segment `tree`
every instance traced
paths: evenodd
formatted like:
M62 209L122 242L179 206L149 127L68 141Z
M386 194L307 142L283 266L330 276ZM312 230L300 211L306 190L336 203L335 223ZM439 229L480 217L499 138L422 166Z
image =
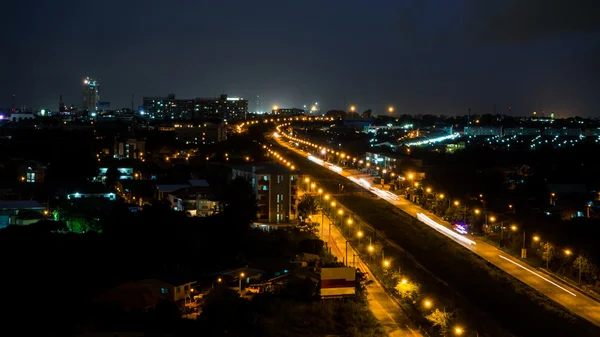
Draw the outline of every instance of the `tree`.
M296 228L302 232L306 232L316 236L318 233L319 228L320 224L316 222L308 221L309 222L303 221L296 226Z
M587 257L583 255L579 255L574 261L573 263L573 267L577 270L578 270L578 278L579 284L581 284L581 280L582 274L587 275L591 274L595 274L597 270L597 268Z
M300 201L298 205L298 210L300 214L304 217L308 217L310 215L318 213L321 209L320 206L315 197L309 194L304 194Z
M450 322L451 318L451 314L446 312L445 310L441 311L438 309L436 309L430 314L424 317L431 322L433 326L439 327L441 336L446 336Z
M406 279L401 279L395 287L402 299L413 301L417 299L420 295L420 285L416 283L410 281Z
M249 182L242 178L236 178L228 184L224 191L221 199L224 206L223 208L225 213L238 219L246 224L249 224L257 218L258 209L257 198Z
M540 243L540 246L538 250L538 253L543 261L546 263L546 270L547 268L548 270L550 261L552 261L554 257L555 253L555 249L553 245L549 242L543 242L545 243Z
M110 187L114 186L117 181L118 181L121 174L120 173L116 167L109 167L107 171L105 177L105 184Z
M239 297L238 292L227 287L218 286L211 291L204 297L204 303L202 306L202 314L198 317L208 335L217 336L229 334L236 335L242 335L246 333L245 329L249 327L248 322L248 317L250 314L246 309L248 305L248 301Z

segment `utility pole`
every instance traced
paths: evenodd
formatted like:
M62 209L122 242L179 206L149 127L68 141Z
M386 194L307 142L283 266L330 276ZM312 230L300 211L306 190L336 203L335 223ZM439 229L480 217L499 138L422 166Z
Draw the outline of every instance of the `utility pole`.
M349 264L348 257L348 240L346 240L345 248L346 248L345 252L345 256L346 266L350 265Z

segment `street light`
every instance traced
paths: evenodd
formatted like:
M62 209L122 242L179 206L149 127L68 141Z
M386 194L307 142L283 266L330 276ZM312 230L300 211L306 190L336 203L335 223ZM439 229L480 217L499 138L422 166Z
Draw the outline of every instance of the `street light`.
M454 205L457 206L461 205L459 204L461 203L457 200L458 201L454 201Z
M423 302L423 304L424 306L429 309L429 307L430 309L433 305L432 301L431 301L427 299Z
M537 236L533 236L533 239L535 242L539 242L540 241L540 237L536 235Z
M455 335L462 335L464 331L461 327L455 327L454 331L455 333Z
M240 296L242 293L242 280L245 275L246 274L242 272L240 275L239 280L239 286Z
M474 210L475 214L479 215L480 214L480 210L478 209L476 209Z
M383 265L386 269L387 268L390 266L390 262L389 260L385 260L384 262L383 260Z
M572 253L572 251L568 249L565 249L564 252L567 256L570 256Z

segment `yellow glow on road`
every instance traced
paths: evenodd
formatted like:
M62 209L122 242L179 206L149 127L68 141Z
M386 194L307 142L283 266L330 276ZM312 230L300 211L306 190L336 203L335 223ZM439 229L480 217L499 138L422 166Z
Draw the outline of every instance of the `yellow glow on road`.
M572 296L576 296L576 294L564 288L552 281L535 272L528 268L503 256L499 254L499 257L514 264L519 267L542 279L549 283L566 292L572 295Z

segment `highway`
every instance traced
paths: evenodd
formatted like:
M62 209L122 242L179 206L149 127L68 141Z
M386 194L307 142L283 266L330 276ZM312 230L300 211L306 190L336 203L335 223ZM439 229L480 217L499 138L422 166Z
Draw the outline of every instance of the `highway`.
M274 138L279 144L296 153L308 159L315 164L328 168L382 198L403 211L420 220L423 225L432 227L460 245L481 257L500 269L568 309L576 314L600 327L600 304L576 289L560 281L554 279L536 270L527 264L505 253L499 249L475 237L456 233L451 225L430 212L403 198L393 197L389 194L374 188L365 182L371 181L372 177L356 170L331 168L331 164L320 161L309 154L292 146L278 138Z
M374 281L368 286L368 296L369 306L374 315L380 322L390 337L421 337L423 336L408 318L404 312L388 294L380 283L375 278L365 263L358 257L358 253L349 245L347 255L351 265L356 262L356 268L367 274L369 278ZM338 258L338 262L346 259L346 240L337 227L331 224L331 237L329 234L330 221L328 217L324 217L323 222L323 228L319 230L319 235L323 233L322 241L329 242L328 244L331 249L332 254ZM321 223L321 214L316 217L313 216L314 221Z

